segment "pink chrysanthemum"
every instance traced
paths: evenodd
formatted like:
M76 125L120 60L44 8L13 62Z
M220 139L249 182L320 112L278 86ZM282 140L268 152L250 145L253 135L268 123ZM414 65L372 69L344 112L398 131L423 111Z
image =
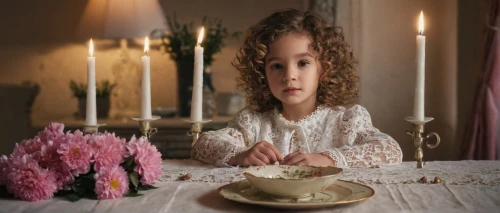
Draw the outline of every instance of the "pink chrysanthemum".
M112 134L106 132L104 133L89 135L86 136L91 138L89 138L89 144L93 150L94 169L96 172L100 170L105 167L109 167L118 166L123 160L126 154L125 141L124 139L121 139Z
M64 187L74 182L75 178L72 174L67 167L63 166L63 164L57 164L55 165L48 170L55 174L54 175L56 179L55 182L58 190L64 189Z
M53 140L61 136L64 136L64 124L54 122L48 125L43 131L39 132L38 137L44 142L48 141Z
M161 153L157 150L155 146L150 143L144 136L138 139L134 135L131 139L127 146L128 151L130 155L135 155L135 161L136 165L134 171L138 173L142 176L141 183L145 185L150 185L161 176L162 170L162 164Z
M38 137L34 137L36 138L25 140L24 140L21 142L16 144L13 151L12 156L23 156L24 154L28 154L33 155L38 152L39 152L42 145L41 141Z
M124 194L128 192L129 187L129 183L127 174L122 167L118 166L112 167L104 167L97 173L93 176L96 180L95 187L95 191L98 199L112 199L116 198L123 197Z
M52 198L57 189L55 182L55 178L53 173L45 169L40 168L37 162L31 156L26 154L25 156L12 158L10 166L10 171L7 176L7 190L15 196L27 201L37 201Z
M10 171L9 164L9 160L7 156L3 155L1 156L0 157L0 185L6 185L7 181L7 175Z
M67 135L66 140L67 138L67 143L61 144L60 148L57 151L58 155L59 153L64 167L68 168L71 173L75 176L79 177L79 174L84 174L90 171L90 167L92 155L92 149L87 143L84 137L82 131L77 130L71 135Z
M66 185L73 183L74 177L71 172L69 167L64 165L61 156L58 152L59 149L62 144L67 144L66 138L71 137L71 133L66 134L68 135L59 136L53 140L46 141L48 142L42 145L39 155L40 155L39 160L40 167L47 169L55 173L57 188L62 189Z

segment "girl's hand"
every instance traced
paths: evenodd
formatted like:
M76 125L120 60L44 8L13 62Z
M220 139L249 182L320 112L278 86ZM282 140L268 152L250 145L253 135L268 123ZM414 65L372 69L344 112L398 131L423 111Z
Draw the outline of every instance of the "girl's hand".
M295 152L287 155L284 159L283 164L286 165L295 165L297 166L302 165L323 166L336 166L336 162L326 155L319 153L311 153Z
M227 162L230 165L237 166L235 165L244 166L262 166L266 165L273 164L277 161L282 162L283 158L276 148L271 144L265 141L261 141L253 146L252 148L246 151L236 155Z

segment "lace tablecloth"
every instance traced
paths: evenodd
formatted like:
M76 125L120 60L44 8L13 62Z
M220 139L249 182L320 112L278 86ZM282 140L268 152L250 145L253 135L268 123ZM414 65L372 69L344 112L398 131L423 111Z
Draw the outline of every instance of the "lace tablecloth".
M423 169L416 169L416 162L404 162L398 165L382 166L379 168L346 168L343 173L341 179L366 184L396 185L403 184L421 184L418 180L424 176L430 181L433 180L436 176L443 180L447 185L488 185L493 186L500 185L500 161L443 161L441 162L427 162ZM180 176L190 173L192 177L185 182L227 183L245 179L241 174L246 168L220 168L192 160L173 160L167 161L163 169L163 175L159 182L162 183L177 182Z
M311 210L306 212L500 212L500 161L450 161L448 162L428 162L423 169L416 169L416 162L405 162L399 165L385 166L378 168L353 168L345 169L341 179L365 184L375 189L375 195L367 200L357 203L337 206L330 208ZM196 161L190 160L165 160L162 177L156 184L159 188L145 192L145 195L140 197L98 201L85 199L72 203L60 198L55 198L51 200L32 203L15 200L0 200L0 212L16 213L21 212L180 212L184 213L201 212L282 212L282 210L238 203L224 199L217 194L217 189L228 183L244 179L241 174L244 168L219 168ZM424 176L429 180L433 180L436 176L443 180L441 184L421 183L417 180ZM192 175L189 180L180 180L179 177L188 174ZM296 210L286 212L305 212Z

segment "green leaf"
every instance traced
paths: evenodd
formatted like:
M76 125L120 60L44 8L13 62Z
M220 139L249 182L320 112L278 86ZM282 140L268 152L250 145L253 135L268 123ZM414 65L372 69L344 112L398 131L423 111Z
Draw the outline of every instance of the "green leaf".
M85 178L85 180L84 178L80 187L84 189L85 189L85 193L88 195L90 194L94 194L95 182L96 182L93 178L89 179L91 178Z
M121 166L123 167L125 171L126 171L132 172L133 167L135 167L135 155L128 157L122 164Z
M135 188L137 188L139 185L139 179L138 175L139 176L137 172L130 172L128 175L131 183L132 183Z
M152 189L157 189L158 187L151 185L141 185L143 184L139 185L138 190L144 190L144 191Z
M84 196L85 192L85 188L81 186L74 184L71 187L71 188L75 193L76 195L80 196Z
M111 84L108 80L104 80L102 81L97 83L96 88L96 97L100 98L104 97L108 97L111 93L116 84ZM79 99L85 99L87 94L87 85L83 83L77 83L73 80L70 80L70 84L69 85L72 92L74 96L75 97Z
M72 193L66 196L66 197L69 201L74 202L75 202L81 199L82 197Z
M126 197L136 197L141 196L144 194L134 193L129 193L124 196Z

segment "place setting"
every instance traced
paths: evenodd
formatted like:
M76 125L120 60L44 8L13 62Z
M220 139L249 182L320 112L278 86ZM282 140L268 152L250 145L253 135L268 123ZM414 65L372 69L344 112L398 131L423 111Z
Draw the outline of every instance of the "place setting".
M361 184L349 181L340 180L344 169L333 167L297 166L275 165L251 167L242 172L247 179L227 184L218 189L218 194L224 198L233 201L243 203L283 209L304 209L332 207L337 205L360 202L365 200L373 196L375 192L371 187Z

